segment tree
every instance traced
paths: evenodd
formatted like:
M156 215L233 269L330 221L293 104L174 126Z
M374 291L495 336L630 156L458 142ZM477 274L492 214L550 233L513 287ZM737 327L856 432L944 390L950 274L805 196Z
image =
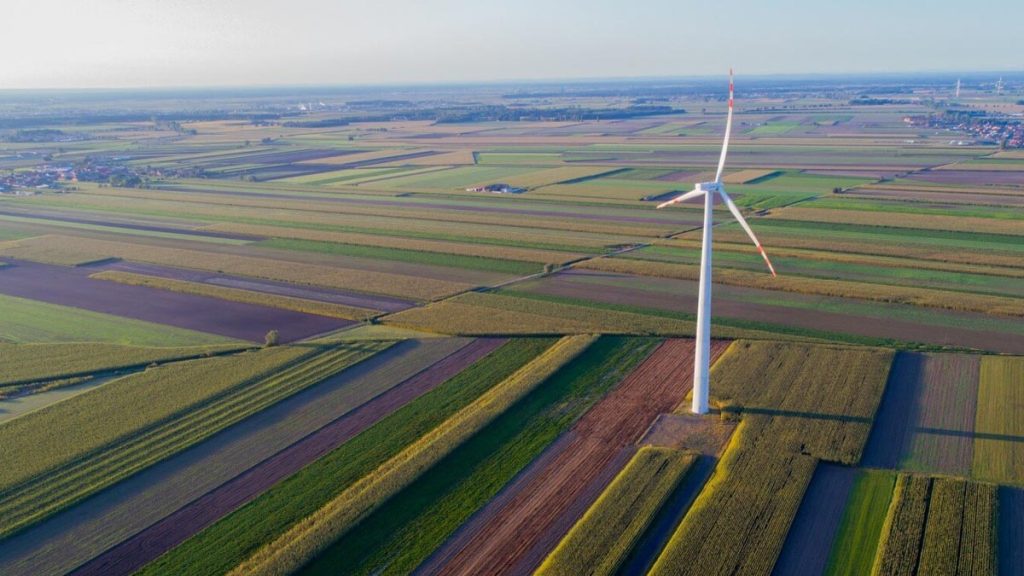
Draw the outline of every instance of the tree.
M551 274L555 269L555 265L551 263L546 263L543 268L543 273L546 274Z
M279 335L277 330L272 329L266 334L265 339L265 347L272 347L278 345L279 341Z

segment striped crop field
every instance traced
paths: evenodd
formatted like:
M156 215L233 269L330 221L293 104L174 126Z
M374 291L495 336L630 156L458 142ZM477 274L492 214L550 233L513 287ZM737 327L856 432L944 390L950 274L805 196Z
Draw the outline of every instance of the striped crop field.
M832 544L827 566L824 573L828 576L856 576L870 573L875 560L877 547L880 540L895 486L896 474L887 472L870 470L859 470L843 514L839 530Z
M595 503L576 524L536 572L538 576L570 576L580 574L607 575L615 574L641 535L697 458L697 454L647 446L640 449Z

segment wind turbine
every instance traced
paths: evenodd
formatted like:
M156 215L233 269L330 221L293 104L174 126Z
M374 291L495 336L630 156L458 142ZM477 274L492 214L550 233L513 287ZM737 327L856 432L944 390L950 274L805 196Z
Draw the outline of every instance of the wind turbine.
M776 273L762 246L735 204L726 192L722 182L722 178L730 136L733 112L733 74L730 68L729 77L729 88L728 111L725 135L715 178L712 182L696 183L695 189L658 205L658 209L683 202L704 195L704 213L698 308L696 332L696 345L692 405L692 412L698 414L706 414L708 410L710 355L710 343L712 248L712 209L716 192L746 232L764 259L773 277Z
M955 91L955 99L959 99L960 98L960 94L961 82L959 78L957 80Z

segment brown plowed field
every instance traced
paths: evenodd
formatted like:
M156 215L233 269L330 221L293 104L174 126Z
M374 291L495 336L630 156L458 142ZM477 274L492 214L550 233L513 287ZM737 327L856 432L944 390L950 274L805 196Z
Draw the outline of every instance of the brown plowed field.
M529 574L536 568L561 537L593 501L628 456L633 446L659 414L670 411L683 400L691 385L693 354L693 340L673 339L665 342L605 398L591 409L569 433L568 440L554 445L557 452L544 455L542 466L534 467L508 489L513 492L501 495L462 531L454 536L419 572L433 574ZM718 356L727 346L728 342L715 342L712 355Z
M105 576L130 574L232 511L255 498L278 482L347 441L406 403L439 385L504 343L506 339L478 339L348 414L327 425L238 476L188 504L177 511L83 565L73 572L76 576L90 575Z

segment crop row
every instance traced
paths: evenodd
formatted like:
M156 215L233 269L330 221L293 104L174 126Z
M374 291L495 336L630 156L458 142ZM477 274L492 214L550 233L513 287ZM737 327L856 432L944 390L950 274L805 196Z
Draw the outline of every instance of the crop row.
M19 385L81 376L102 372L113 371L145 366L155 362L189 359L237 350L239 346L198 346L173 348L141 347L95 342L68 343L55 344L47 343L25 344L0 344L0 356L3 360L3 373L0 377L0 387Z
M933 485L918 572L920 574L942 574L981 575L994 574L996 570L995 536L997 531L995 510L997 506L998 493L996 485L975 483L957 479L935 478Z
M759 238L773 255L778 248L805 249L836 255L841 254L904 258L924 265L923 261L955 263L970 266L979 266L1021 268L1021 257L1016 254L981 249L973 250L953 243L938 246L922 245L905 238L898 242L882 241L867 233L853 238L824 235L812 230L768 228L764 230L758 230ZM742 230L715 230L715 242L725 242L739 246L748 246L749 239ZM695 244L698 240L679 240ZM673 241L659 241L659 243L670 243Z
M394 495L543 382L563 366L575 358L594 342L596 336L566 336L539 356L382 465L372 473L361 479L315 513L304 520L235 569L233 574L276 574L291 571L310 561L388 498Z
M248 504L221 519L143 569L144 575L193 576L225 573L332 500L478 398L550 347L556 340L549 338L524 338L512 340L443 383L406 404L375 424L267 491Z
M62 458L37 459L34 466L18 466L20 476L0 493L0 515L5 519L1 534L7 534L51 514L198 442L243 419L366 358L390 344L369 342L329 349L282 348L271 363L265 364L241 357L233 358L237 363L252 363L242 368L244 376L239 380L236 372L220 377L221 388L211 395L185 403L163 397L159 403L146 396L157 408L139 409L133 404L125 405L126 398L89 398L90 402L84 405L90 418L103 421L122 420L120 424L108 425L102 436L92 429L93 442L84 443L80 440L81 432L67 420L61 420L56 434L49 432L50 440L65 441ZM160 371L151 371L125 379L137 395L143 387L151 396L156 385L186 388L211 378L210 366L203 366L194 372L171 365ZM26 426L51 424L51 420L34 418ZM128 419L124 411L133 409L141 415ZM58 403L50 417L58 416L64 403ZM22 437L20 444L30 444L35 436ZM81 428L96 429L95 422L90 422ZM58 450L50 450L41 454L58 454ZM135 425L131 428L122 421L130 421ZM78 412L73 414L79 419L85 414ZM11 434L27 431L14 429Z
M539 272L541 267L534 263L477 256L450 254L441 252L423 251L367 245L359 245L329 242L316 240L280 239L276 238L260 242L258 246L279 249L312 252L378 260L389 260L399 262L475 270L522 276Z
M873 573L889 576L910 575L916 574L925 527L932 481L926 477L902 475L897 480L892 501L883 530L883 541L874 566Z
M0 251L4 255L36 261L45 261L48 254L73 245L75 250L88 251L100 257L113 257L174 267L196 269L280 281L323 286L362 292L386 294L428 300L464 290L470 286L462 283L397 274L294 262L258 257L134 243L120 242L78 237L46 236L21 241Z
M654 339L605 336L535 389L405 489L384 504L302 570L303 574L378 574L386 576L410 573L475 513L484 506L570 427L643 359L658 342Z
M136 286L142 286L172 291L289 310L310 314L353 320L364 320L377 314L377 311L327 302L323 302L288 296L258 292L235 288L114 270L107 270L90 275L90 278L109 281Z
M714 281L721 284L814 295L850 298L888 303L908 304L959 311L964 311L1013 316L1024 316L1024 302L1019 298L949 291L911 286L882 285L855 281L789 276L773 277L765 273L735 269L720 269L715 271ZM598 258L577 263L576 268L688 280L699 280L699 266L623 258Z
M576 524L543 563L536 574L543 576L588 574L595 575L610 575L615 574L648 526L697 458L696 454L666 448L646 446L639 450L599 498Z
M583 257L583 253L549 250L543 250L513 246L501 246L464 242L457 242L350 232L339 232L326 230L247 224L221 223L205 228L211 230L271 237L328 242L361 246L370 246L465 256L470 256L527 262L560 264Z

